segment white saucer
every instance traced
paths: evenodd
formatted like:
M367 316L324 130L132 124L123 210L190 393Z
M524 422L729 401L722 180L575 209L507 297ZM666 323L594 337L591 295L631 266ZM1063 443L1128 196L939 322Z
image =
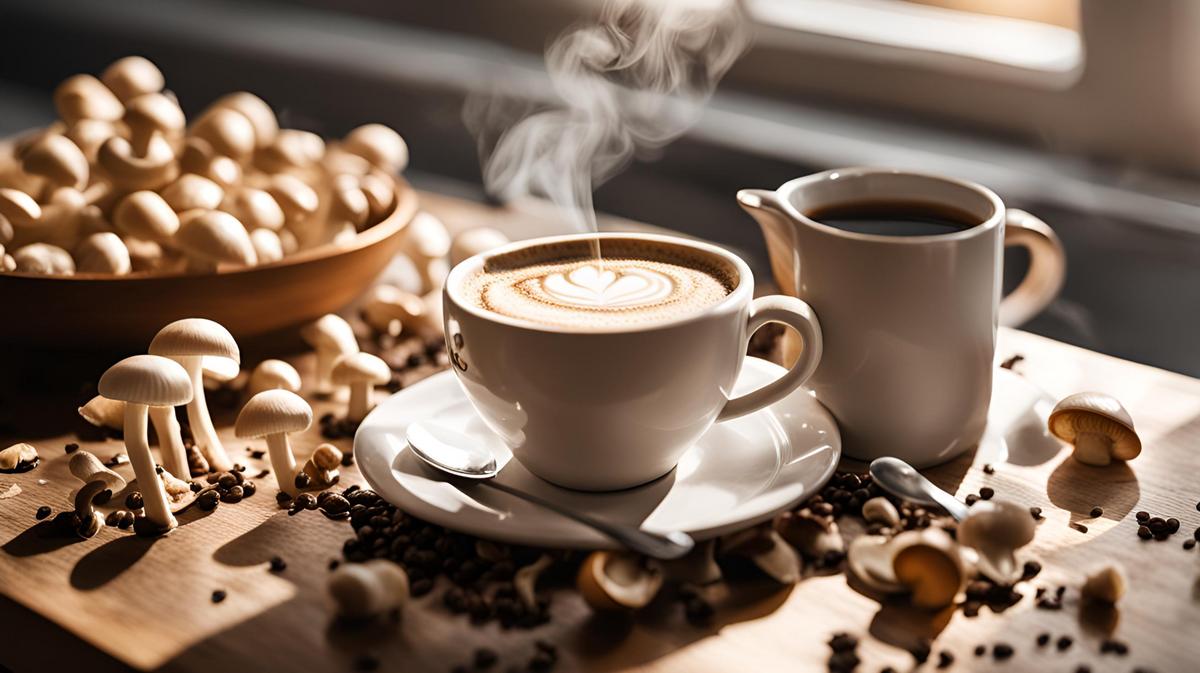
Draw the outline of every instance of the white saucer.
M494 434L487 429L464 396L452 372L446 370L405 389L385 400L364 420L356 436L354 451L359 468L372 488L389 501L418 518L459 531L510 543L567 548L610 548L615 543L587 527L484 485L453 485L410 453L403 435L409 423L430 418L490 445L503 469L498 479L514 487L613 520L636 524L650 531L682 530L700 541L763 521L815 493L832 476L841 452L840 434L833 418L809 392L801 390L760 412L713 426L685 456L673 472L647 485L612 493L586 493L557 487L530 474ZM739 395L779 377L783 369L759 358L747 357L733 392Z

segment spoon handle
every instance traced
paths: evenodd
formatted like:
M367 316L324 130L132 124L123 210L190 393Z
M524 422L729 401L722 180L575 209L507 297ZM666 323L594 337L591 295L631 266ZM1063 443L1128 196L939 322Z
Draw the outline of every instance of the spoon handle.
M514 488L494 480L484 480L478 482L513 496L518 497L584 524L606 535L631 550L656 559L668 560L683 557L694 547L694 542L690 536L685 533L677 531L661 534L649 532L636 527L616 523L597 518Z

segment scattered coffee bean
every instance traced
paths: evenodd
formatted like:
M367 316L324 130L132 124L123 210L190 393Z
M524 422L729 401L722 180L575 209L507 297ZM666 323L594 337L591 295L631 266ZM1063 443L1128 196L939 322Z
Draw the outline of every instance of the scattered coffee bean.
M78 443L72 443L67 443L64 447L65 453L70 454L76 452L80 448Z
M1144 523L1149 520L1150 514L1146 511L1138 511L1135 516L1136 520L1140 523Z
M990 500L995 494L994 488L988 487L984 487L979 490L979 498L986 500Z
M983 657L986 653L987 649L985 645L976 645L973 651L974 652L974 656L979 657Z
M1041 572L1042 568L1041 564L1039 562L1031 560L1024 563L1022 573L1021 581L1027 581L1034 578Z
M189 484L190 489L193 493L197 493L203 490L203 486L198 482L192 480Z
M1113 639L1106 639L1101 643L1100 652L1103 654L1113 653L1119 656L1126 656L1129 651L1128 645L1123 642Z
M954 655L950 651L943 650L938 653L938 662L935 668L942 669L948 668L954 663L955 659Z
M965 503L969 506L974 505L980 498L975 494L968 494L965 498Z
M36 511L35 516L36 520L43 520L47 518L52 512L51 507L43 505L39 507Z
M311 481L311 479L307 473L303 472L298 472L294 479L294 484L297 489L304 489L308 487Z
M237 478L234 473L227 472L218 477L217 484L220 489L229 489L235 486L239 483Z
M828 642L830 649L835 652L849 651L856 649L859 643L857 637L845 632L839 632L834 634Z
M1193 538L1194 539L1188 539L1183 542L1183 549L1190 550L1194 548L1197 544L1197 540Z
M260 460L264 458L266 454L266 452L262 450L254 450L247 446L247 451L250 457L254 459Z
M144 508L144 500L142 494L136 490L126 495L125 504L126 508L136 511Z
M243 497L250 497L254 495L257 491L257 487L254 481L246 481L241 485Z
M1180 521L1177 519L1172 517L1167 519L1166 524L1166 529L1171 535L1179 531L1180 525Z
M1064 651L1068 649L1072 646L1073 642L1072 638L1068 636L1061 636L1056 642L1056 649L1060 651Z
M220 494L214 490L210 490L202 493L197 497L196 506L203 511L211 511L216 508L220 499Z
M1138 537L1144 540L1152 539L1153 534L1147 526L1143 525L1138 527L1137 532Z
M136 517L131 511L123 511L120 519L117 524L118 528L124 530L129 529L135 522Z
M1086 665L1080 665L1076 667L1076 668L1074 673L1092 673L1092 669Z
M1097 518L1103 515L1103 509L1098 506L1091 508L1090 515L1093 518Z
M1014 650L1012 646L1006 643L996 643L992 648L993 658L998 661L1006 660L1012 657L1014 653Z
M991 475L995 473L995 468L990 464L984 464L982 469L985 474Z
M287 493L283 491L279 491L276 495L277 502L281 505L286 505L292 501L292 497Z
M999 366L1004 369L1013 370L1014 366L1025 359L1024 355L1016 354L1002 361Z
M246 466L241 464L235 463L232 468L234 472L241 473L246 470Z
M327 568L330 572L336 569L340 566L340 561L337 559L331 559L327 564Z
M271 471L268 469L263 469L253 478L258 479L262 479L270 475Z
M1051 638L1051 634L1043 632L1036 637L1036 642L1039 647L1043 647L1047 645Z
M281 572L287 568L287 565L283 558L279 556L273 556L269 561L269 569L273 572Z
M1034 520L1043 520L1043 511L1041 507L1034 506L1029 508L1030 514Z
M931 646L928 640L922 640L912 646L909 650L910 653L918 664L924 664L928 659L931 653Z
M1074 529L1084 534L1088 533L1088 527L1081 523L1077 522L1073 522L1069 525Z
M698 596L692 596L684 601L685 618L690 625L697 626L705 626L710 623L715 612L712 606L709 602Z
M227 592L224 590L214 590L211 595L211 602L215 604L223 602L227 596Z
M244 491L242 486L236 485L222 492L220 498L222 502L230 503L231 504L239 502L244 498Z

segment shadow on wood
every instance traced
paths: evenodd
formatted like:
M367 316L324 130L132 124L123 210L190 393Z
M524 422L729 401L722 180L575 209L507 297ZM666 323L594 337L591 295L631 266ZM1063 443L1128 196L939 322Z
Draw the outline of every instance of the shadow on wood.
M1121 521L1137 503L1140 496L1140 489L1137 477L1126 463L1119 462L1103 467L1084 465L1068 455L1050 474L1047 481L1047 496L1054 506L1069 511L1071 523L1092 518L1090 512L1093 507L1100 506L1103 510L1103 517L1115 521Z
M146 554L159 538L147 538L132 534L128 534L101 545L80 559L73 568L70 575L71 586L82 591L88 591L97 589L120 576L124 572L132 568Z

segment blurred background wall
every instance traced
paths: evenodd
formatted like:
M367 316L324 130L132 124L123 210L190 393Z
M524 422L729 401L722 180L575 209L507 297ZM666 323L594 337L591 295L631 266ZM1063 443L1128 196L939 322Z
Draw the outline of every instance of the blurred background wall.
M1200 376L1200 80L1200 3L1180 0L744 0L755 29L755 46L731 69L699 123L686 136L598 188L597 209L716 240L745 254L766 278L765 252L758 229L732 200L738 187L774 187L793 177L837 166L868 164L936 171L985 183L1012 205L1034 211L1057 230L1067 248L1070 266L1063 296L1026 328L1073 344ZM461 121L464 97L502 83L506 90L538 102L552 96L543 68L542 49L562 29L597 12L600 0L244 0L233 2L210 0L0 0L0 132L8 136L53 118L49 94L59 81L76 72L97 72L117 57L137 53L155 60L190 116L223 92L245 88L267 99L287 125L336 136L368 120L388 123L405 135L413 154L409 177L421 188L485 200L475 143ZM1015 251L1005 265L1008 285L1019 279L1025 260Z

